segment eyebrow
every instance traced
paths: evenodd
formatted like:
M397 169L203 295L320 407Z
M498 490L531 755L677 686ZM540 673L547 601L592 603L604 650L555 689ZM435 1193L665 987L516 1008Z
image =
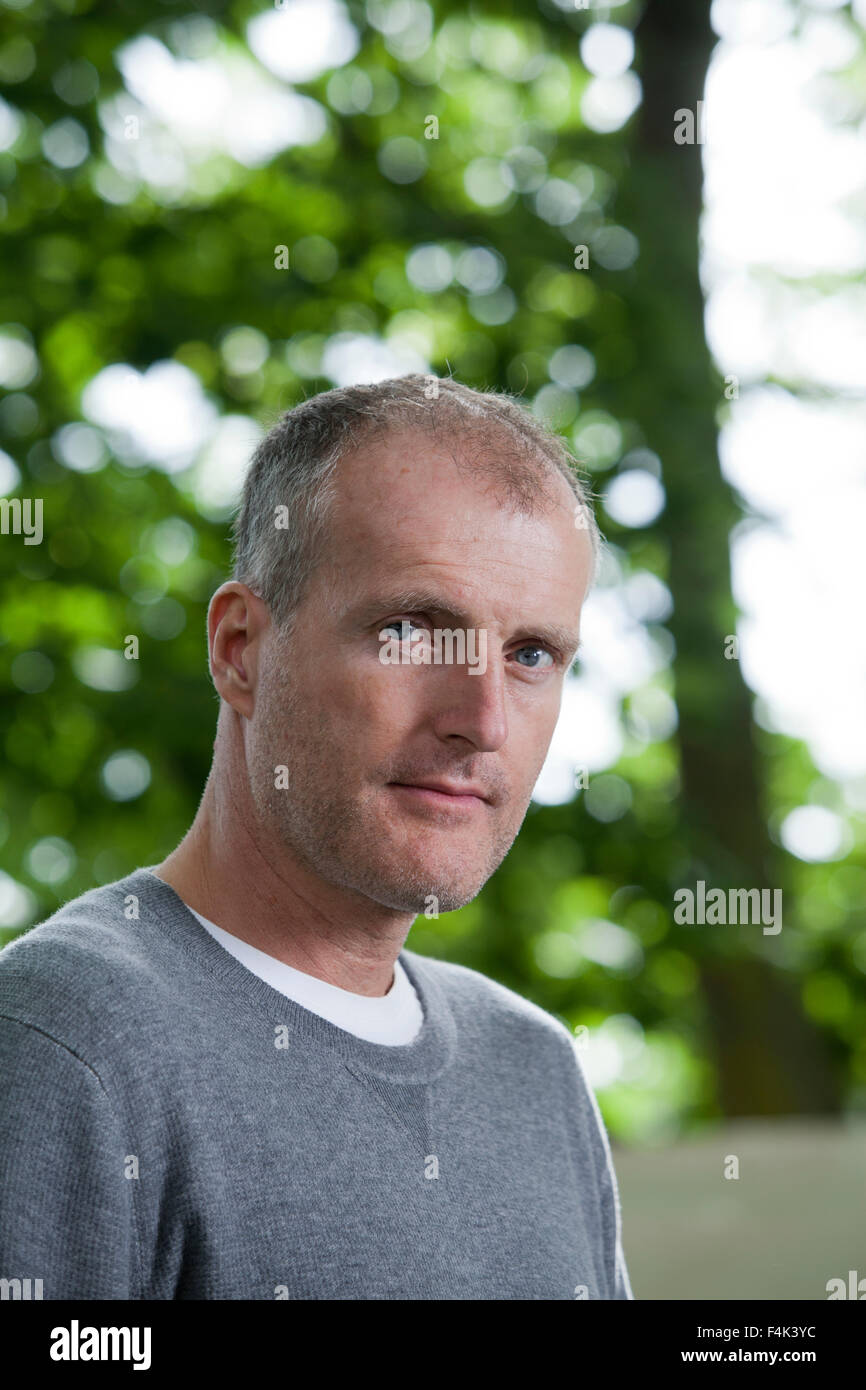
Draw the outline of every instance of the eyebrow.
M351 620L365 626L371 624L384 613L417 613L426 612L446 620L446 625L459 628L471 628L475 626L466 612L447 603L441 594L428 590L410 589L384 593L346 611L342 621ZM542 622L534 625L522 624L510 640L539 639L573 661L582 644L579 635L561 626Z

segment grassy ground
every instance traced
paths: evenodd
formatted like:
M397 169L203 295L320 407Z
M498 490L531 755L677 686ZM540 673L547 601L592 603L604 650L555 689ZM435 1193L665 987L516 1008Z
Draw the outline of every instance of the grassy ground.
M613 1150L623 1212L623 1242L635 1298L672 1300L751 1299L828 1300L827 1281L840 1276L848 1284L849 1269L866 1281L866 1120L846 1124L792 1119L734 1122L664 1150ZM733 1168L727 1155L739 1160L739 1178L725 1179L724 1172ZM860 1296L866 1300L866 1282Z

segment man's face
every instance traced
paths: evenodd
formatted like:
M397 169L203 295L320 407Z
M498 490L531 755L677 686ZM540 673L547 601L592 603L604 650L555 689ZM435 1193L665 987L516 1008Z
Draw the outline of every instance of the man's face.
M287 641L272 627L264 638L253 716L245 726L253 797L267 828L325 879L400 911L418 913L433 894L438 910L454 910L472 899L505 857L523 820L559 714L563 680L577 647L579 613L592 562L588 534L574 527L574 500L564 478L544 481L556 505L540 500L536 515L524 515L505 504L488 478L459 473L451 457L460 444L431 442L424 434L400 433L341 462L323 560L314 573ZM415 646L430 646L433 629L475 629L476 648L486 638L486 663L410 663ZM383 663L383 631L407 661ZM274 788L274 767L287 766L289 789Z

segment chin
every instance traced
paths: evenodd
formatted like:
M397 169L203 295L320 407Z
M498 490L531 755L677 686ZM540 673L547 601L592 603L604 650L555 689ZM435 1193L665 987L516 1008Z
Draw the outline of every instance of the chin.
M385 906L417 915L441 913L454 911L465 906L475 898L484 885L484 880L475 879L471 884L452 880L442 883L441 868L431 871L430 878L425 882L413 872L412 877L389 882L383 877L377 892L373 896Z

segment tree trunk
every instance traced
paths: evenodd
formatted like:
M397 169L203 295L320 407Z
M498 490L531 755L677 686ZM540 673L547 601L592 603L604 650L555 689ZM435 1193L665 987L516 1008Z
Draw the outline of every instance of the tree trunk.
M686 0L647 5L635 33L644 97L634 144L634 167L621 186L623 220L641 233L641 250L632 294L637 355L633 375L622 383L621 413L637 419L662 461L669 502L655 532L664 537L670 556L669 584L676 607L669 625L677 645L674 669L679 717L684 853L672 891L704 879L709 887L780 887L781 866L767 832L748 693L736 659L725 659L725 637L735 631L735 611L731 597L728 531L741 514L717 464L715 415L723 398L703 334L703 300L698 273L698 229L702 190L701 145L674 142L675 112L686 107L696 114L714 39L709 23L709 4ZM840 1090L826 1040L805 1015L783 969L770 958L782 936L763 936L759 925L684 927L680 943L697 957L717 1057L720 1106L728 1116L839 1111ZM744 945L742 933L755 933L754 941Z

